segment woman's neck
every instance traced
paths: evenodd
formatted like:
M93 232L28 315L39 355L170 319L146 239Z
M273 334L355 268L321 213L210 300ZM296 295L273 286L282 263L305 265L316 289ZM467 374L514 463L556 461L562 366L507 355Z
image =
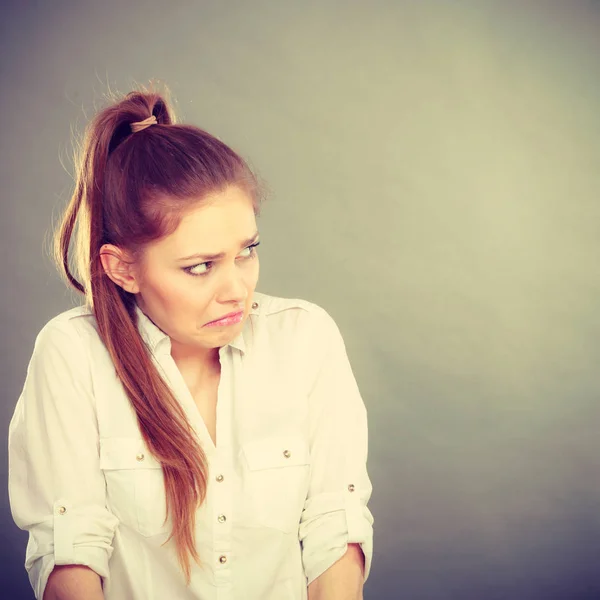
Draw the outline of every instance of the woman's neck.
M189 346L181 347L180 345L172 343L171 350L171 354L180 371L187 378L193 381L206 381L219 376L221 368L219 353L219 348L190 348Z

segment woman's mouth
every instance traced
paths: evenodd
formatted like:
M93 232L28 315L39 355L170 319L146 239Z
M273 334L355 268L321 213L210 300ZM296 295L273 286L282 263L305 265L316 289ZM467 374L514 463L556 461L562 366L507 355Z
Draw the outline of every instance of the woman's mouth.
M240 311L235 313L231 313L219 319L205 324L204 327L217 327L228 326L240 323L244 315L244 311Z

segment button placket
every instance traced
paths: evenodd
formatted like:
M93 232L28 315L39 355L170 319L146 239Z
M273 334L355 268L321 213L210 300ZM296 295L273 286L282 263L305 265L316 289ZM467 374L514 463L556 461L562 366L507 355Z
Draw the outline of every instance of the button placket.
M229 466L231 460L226 449L219 447L212 466L214 479L211 485L212 497L212 516L214 525L212 526L214 559L216 567L215 572L216 581L218 585L229 585L231 581L231 571L230 567L232 559L231 555L232 503L232 470Z
M215 551L221 550L218 554L224 554L230 549L231 520L230 518L232 510L231 483L230 477L224 475L224 470L220 464L216 471L217 473L214 478L212 511L215 525L213 531Z
M210 485L211 493L211 510L214 570L215 582L219 587L226 587L231 585L232 579L231 565L236 562L232 553L233 499L233 494L235 487L235 471L233 467L232 445L230 428L225 425L231 423L233 418L233 392L237 383L234 379L237 375L239 364L235 364L239 357L239 352L230 349L221 353L221 378L218 391L217 420L217 438L218 442L211 466L213 480Z

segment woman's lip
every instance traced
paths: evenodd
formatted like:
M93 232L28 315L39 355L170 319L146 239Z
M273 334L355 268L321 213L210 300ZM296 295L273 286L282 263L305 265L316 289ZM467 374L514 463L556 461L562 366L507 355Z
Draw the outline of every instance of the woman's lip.
M212 322L205 324L205 327L220 326L226 326L236 324L241 322L244 312L245 311L241 311Z

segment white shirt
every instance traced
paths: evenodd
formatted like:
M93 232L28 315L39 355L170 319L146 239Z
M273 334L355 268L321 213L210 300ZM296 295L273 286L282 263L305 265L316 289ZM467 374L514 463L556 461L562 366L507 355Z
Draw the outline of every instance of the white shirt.
M25 564L36 598L41 598L54 565L81 564L89 566L103 578L105 600L306 600L308 584L344 555L348 543L360 543L366 559L365 580L369 573L372 555L373 518L367 506L372 489L367 472L367 421L365 407L356 384L338 327L326 311L313 303L275 297L255 292L252 310L239 336L220 350L221 378L218 390L216 448L171 353L170 339L137 307L139 329L157 367L180 402L207 455L210 470L206 499L196 512L196 539L202 567L192 561L192 581L187 588L176 558L174 540L161 547L171 531L169 520L164 526L165 504L162 469L145 446L133 410L97 331L94 315L85 306L68 310L49 321L39 333L9 431L9 493L13 518L20 528L30 531Z

